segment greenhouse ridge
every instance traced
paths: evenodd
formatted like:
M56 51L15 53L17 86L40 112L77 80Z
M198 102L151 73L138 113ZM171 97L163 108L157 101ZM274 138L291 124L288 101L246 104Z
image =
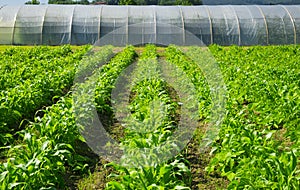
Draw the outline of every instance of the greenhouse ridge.
M258 45L281 44L300 44L300 5L292 5L260 6L256 5L242 6L169 6L114 6L54 5L32 6L28 5L26 6L6 6L0 9L0 44L29 45L38 44L52 45L71 44L77 45L90 44L94 44L98 39L103 38L103 44L107 43L120 46L128 44L142 44L151 43L160 44L195 45L195 37L201 40L207 45L211 44L228 45Z

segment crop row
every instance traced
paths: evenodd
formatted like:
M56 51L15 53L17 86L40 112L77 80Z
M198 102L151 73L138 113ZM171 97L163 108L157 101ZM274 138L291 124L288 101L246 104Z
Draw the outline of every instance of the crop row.
M87 160L79 154L76 145L78 141L83 140L79 133L79 128L78 123L75 118L71 97L67 96L51 107L45 110L42 118L36 116L35 121L30 123L28 127L19 133L23 138L23 141L9 150L7 162L5 162L1 168L1 176L0 180L2 189L30 189L56 187L64 187L64 174L70 170L74 172L87 169ZM136 95L132 97L130 105L132 115L129 123L133 124L132 130L126 129L126 136L122 141L121 146L126 147L129 158L124 160L127 161L130 157L135 159L142 158L137 155L133 154L136 148L149 148L153 151L155 148L156 153L165 153L169 151L168 149L157 149L162 142L167 141L173 130L177 128L173 120L176 114L177 104L168 93L169 89L165 82L160 79L156 57L155 47L149 46L146 51L137 64L137 70L136 74L137 78L149 77L134 84L133 93ZM142 188L163 188L165 187L186 189L190 182L190 172L183 157L178 156L172 161L164 162L160 163L160 158L154 156L152 159L156 159L152 163L148 163L150 159L144 159L137 168L124 167L113 164L118 170L121 179L131 179L130 182L122 180L120 183L116 181L112 181L107 184L107 189L113 189L119 186L123 187ZM95 91L96 108L99 113L108 113L112 112L112 108L110 104L110 95L115 82L120 74L128 65L132 63L136 55L134 51L133 47L128 47L112 59L108 64L104 65L95 72L99 76ZM84 65L85 61L92 63L94 60L84 59L79 74L77 74L78 81L77 85L78 89L90 87L85 85L87 81L82 77L89 71ZM101 55L96 58L95 64L107 61L107 57L112 56L108 46L107 51L104 48ZM143 128L137 129L134 121L145 122L146 124L138 125ZM146 133L134 132L137 130L144 130L149 131ZM158 118L156 114L160 114L162 111L167 112ZM160 104L164 105L166 109L160 111ZM153 120L158 123L153 126L151 120ZM75 98L76 103L83 101ZM130 171L130 175L126 175L126 171ZM143 164L150 165L145 168ZM154 110L149 109L149 105Z
M222 125L217 126L216 133L211 136L215 138L211 154L214 156L206 170L210 173L216 171L230 180L229 189L250 189L269 188L280 189L299 188L300 171L298 166L299 160L299 94L299 56L295 47L257 47L246 49L231 46L230 51L216 45L209 48L218 61L218 67L212 66L210 56L200 48L190 47L184 54L174 47L167 48L166 56L167 60L171 60L193 77L193 85L197 85L197 79L202 80L201 73L198 69L206 70L208 65L209 73L216 74L214 70L219 69L223 74L221 78L218 76L209 84L211 89L221 88L224 79L228 93L223 93L226 97L218 96L218 102L226 102L225 115ZM210 107L213 96L211 91L201 84L202 88L198 88L198 96L200 104L200 117L205 119L200 122L208 123L213 119L211 115L217 107ZM203 62L200 69L194 62ZM189 72L187 68L193 68L194 72ZM202 105L204 105L205 112L201 112ZM204 75L208 82L210 76ZM215 113L223 114L222 110Z
M65 46L57 48L50 48L45 46L36 47L27 49L17 48L9 48L0 53L0 71L1 75L0 82L0 89L5 90L9 88L13 88L18 85L20 85L27 81L31 81L35 79L39 78L46 73L54 69L59 62L66 56L70 56L71 53L73 53L70 46Z
M86 171L89 159L77 152L82 152L78 146L79 142L84 140L80 134L78 123L76 121L74 113L73 99L71 95L67 95L55 104L47 109L43 110L43 117L36 116L33 123L32 121L24 130L18 133L23 137L23 139L20 144L11 147L9 151L8 150L7 160L0 168L0 185L1 189L48 189L52 187L65 188L65 180L66 172L76 173ZM82 63L81 69L85 72L89 70L87 66L86 62L96 65L97 62L104 63L111 55L111 47L106 47L94 56L95 60L84 59ZM113 60L121 60L120 59L131 55L126 55L127 52L118 54ZM78 73L78 77L82 76L82 73Z
M177 127L173 119L176 112L179 106L178 103L173 101L166 82L162 79L156 52L156 47L148 45L145 49L129 77L129 73L125 74L130 84L126 84L126 89L131 89L131 95L130 102L127 107L129 114L122 119L125 125L124 134L120 144L123 154L118 163L114 163L108 164L115 168L116 173L111 174L110 182L106 185L107 189L189 189L191 177L187 163L182 156L174 154L172 150L180 148L170 138ZM121 106L117 107L118 112L124 106L122 103ZM126 80L121 80L122 84Z
M218 46L212 46L210 49L215 56L223 73L223 77L228 89L228 98L226 106L226 115L217 142L214 146L213 151L214 157L207 169L210 172L215 170L219 171L231 181L228 188L233 189L298 189L300 185L299 181L300 177L299 160L299 113L300 107L299 84L299 75L300 71L299 62L299 47L292 46L274 47L254 47L248 48L236 47L232 47L228 50ZM193 51L194 55L198 53Z
M1 103L0 108L0 145L2 146L12 139L14 132L16 132L19 127L21 120L26 119L32 119L32 116L36 111L44 106L52 104L52 98L56 96L60 96L67 92L73 83L76 67L82 57L86 52L86 47L80 49L75 52L72 51L70 46L63 46L57 49L52 49L44 47L38 48L33 48L25 51L19 51L15 49L10 49L2 53L2 62L4 63L1 67L1 79L3 83L1 86L0 99Z

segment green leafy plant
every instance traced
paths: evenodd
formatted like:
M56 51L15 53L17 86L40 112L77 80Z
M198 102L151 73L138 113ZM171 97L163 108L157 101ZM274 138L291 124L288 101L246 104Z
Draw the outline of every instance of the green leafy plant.
M5 63L2 70L2 66L0 70L3 75L2 81L5 80L10 80L2 82L0 97L0 146L6 145L10 144L8 142L12 140L12 135L19 130L19 125L23 119L31 119L35 112L44 106L53 104L52 98L66 94L73 83L76 67L82 57L85 53L88 47L84 47L74 52L72 51L70 46L61 46L63 47L55 48L40 47L29 49L26 51L14 49L9 49L3 52L1 61ZM7 72L7 70L13 70L12 72Z
M171 151L176 145L168 140L176 126L171 117L175 112L178 105L171 98L167 92L167 87L165 82L160 79L160 72L158 68L156 49L153 45L149 45L145 47L145 52L141 55L136 67L132 87L132 92L134 95L130 101L129 107L131 114L126 120L125 138L121 140L121 147L125 151L120 164L111 163L107 166L113 166L118 172L118 174L111 174L112 181L107 184L107 189L189 189L190 182L190 171L186 162L183 158L177 157L172 161L162 160L166 157L161 155L172 155ZM161 106L166 108L161 110Z

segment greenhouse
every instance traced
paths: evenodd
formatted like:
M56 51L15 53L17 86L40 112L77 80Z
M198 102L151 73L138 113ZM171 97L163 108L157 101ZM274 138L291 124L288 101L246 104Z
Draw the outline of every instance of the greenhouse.
M85 5L42 5L40 6L30 5L22 6L5 6L0 9L0 44L28 45L39 44L51 45L72 44L76 45L89 44L93 44L98 41L101 44L109 44L122 46L128 44L144 44L148 43L161 44L194 45L199 45L199 41L207 45L211 44L228 45L258 45L281 44L300 44L300 6L293 5L285 6L281 5L271 6L260 6L256 5L242 6L237 5L233 6L226 5L222 6L111 6L101 5L97 6Z

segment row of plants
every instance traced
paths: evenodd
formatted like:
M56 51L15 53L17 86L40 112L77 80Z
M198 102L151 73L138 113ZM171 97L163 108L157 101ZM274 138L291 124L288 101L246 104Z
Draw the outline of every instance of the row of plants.
M235 46L228 48L217 46L211 46L210 50L218 63L217 67L211 67L211 69L219 69L223 75L221 80L218 75L215 82L220 83L223 79L226 84L228 94L221 94L226 96L225 113L226 115L218 131L210 137L213 143L211 150L212 160L206 170L211 173L216 171L227 178L230 182L228 189L299 189L299 184L299 121L299 55L298 46L256 47L245 48ZM190 77L197 90L200 106L199 113L201 122L208 123L211 119L211 108L218 108L211 106L211 93L200 70L208 68L198 68L194 60L203 60L204 62L201 66L205 67L205 62L211 63L210 56L205 60L206 53L200 48L190 47L185 54L175 47L170 47L165 51L167 60L176 64ZM123 178L120 183L113 182L113 187L121 189L125 187L131 188L130 184L135 182L143 188L144 180L131 180L130 172L134 171L121 167ZM219 100L225 101L225 97L219 97ZM136 178L143 179L134 172ZM209 85L215 85L212 81ZM202 135L196 138L202 139Z
M129 73L125 73L129 83L125 88L130 90L131 95L126 110L122 110L126 116L122 119L125 125L124 136L120 141L120 146L123 154L118 162L113 162L107 165L112 166L116 171L109 176L109 181L106 186L107 189L189 189L191 178L190 172L187 161L180 155L174 154L174 150L180 149L171 138L176 127L175 116L179 106L177 102L173 100L170 94L170 90L166 82L162 79L156 52L156 47L148 44L145 48L136 65L129 75ZM118 113L124 105L122 104L116 108ZM121 79L122 85L125 80Z
M63 98L57 103L43 111L45 115L41 118L37 117L34 122L29 125L26 130L20 131L19 134L24 139L19 144L11 147L7 154L7 160L0 167L0 186L2 190L9 189L52 189L49 187L54 187L63 188L65 185L65 174L67 169L72 170L84 170L86 166L84 161L86 160L75 154L74 146L76 141L80 138L79 131L72 113L72 99L68 97L67 98Z
M222 101L226 100L225 108L226 114L222 124L213 137L213 146L211 150L212 159L206 169L208 173L217 172L226 177L230 182L228 189L258 189L262 188L277 189L298 189L300 176L299 159L299 108L300 104L299 97L299 55L297 46L271 47L255 47L247 48L234 46L229 48L211 45L210 50L218 63L217 67L211 66L211 56L201 48L191 47L184 54L176 47L167 48L166 55L167 60L175 61L184 70L202 60L202 73L207 64L212 71L207 73L215 74L214 68L220 69L224 79L215 78L215 83L221 83L223 79L227 86L227 93L226 98L218 97ZM198 97L203 97L204 107L200 106L200 117L202 116L201 107L206 111L202 122L210 122L211 118L210 106L209 89L202 87ZM201 79L200 73L195 66L193 75L197 75L196 79ZM197 138L202 139L201 133ZM209 76L205 75L206 81ZM215 85L212 81L210 85Z
M43 113L41 118L38 113L32 122L27 125L24 130L17 133L23 140L17 144L11 146L7 154L7 159L0 167L0 189L53 189L57 188L62 189L67 186L66 182L71 180L69 176L76 175L80 175L87 172L92 164L96 161L86 155L89 155L87 147L84 144L85 139L81 136L78 123L76 119L74 108L74 101L70 93L60 99L58 102L50 107L39 111ZM104 47L96 52L92 52L80 62L78 69L82 72L77 72L76 78L80 78L92 68L96 67L97 63L106 63L112 56L112 47ZM112 63L116 59L127 56L123 53L112 59ZM82 85L79 82L74 85ZM97 68L96 71L101 69ZM86 151L81 149L87 149Z
M214 157L207 168L208 172L218 171L222 175L227 177L231 182L227 189L299 189L300 185L299 181L300 177L299 158L300 154L299 149L299 121L300 115L299 76L300 70L299 61L300 55L298 46L285 46L251 47L247 48L234 46L229 48L217 46L211 46L210 49L218 62L222 72L224 80L227 86L228 94L226 108L226 116L224 119L221 130L213 146L211 153ZM199 51L198 52L193 49L192 54L197 58Z
M70 56L73 52L70 46L64 46L57 48L52 48L45 46L38 46L40 47L25 48L21 48L11 47L4 50L0 52L0 71L1 75L0 82L0 89L5 90L9 88L13 88L18 85L20 85L26 81L30 81L38 78L51 70L56 66L60 59L64 59L65 56Z
M226 87L220 76L218 68L213 57L209 52L207 48L201 47L192 47L200 51L194 51L201 56L195 59L187 52L188 48L183 48L176 46L170 46L165 49L164 55L167 62L178 67L178 71L172 69L172 73L178 73L175 79L180 79L183 75L191 84L186 81L178 84L180 90L184 89L189 92L193 90L195 91L184 97L192 105L188 106L194 108L188 112L189 116L194 114L194 122L191 122L185 127L191 130L190 135L191 138L185 144L182 154L190 163L192 178L192 183L190 187L193 189L217 189L226 187L226 179L223 179L218 173L214 173L214 175L208 175L204 168L210 160L209 150L211 145L214 141L218 133L222 119L225 115L224 110L224 105L226 101L224 97L226 94ZM190 100L195 99L194 102Z
M109 64L104 65L101 67L101 71L97 79L97 84L95 90L95 100L97 112L101 114L104 114L112 116L113 112L111 105L111 93L116 81L123 70L131 64L132 64L137 56L137 55L133 46L129 46L124 49L120 55L111 60Z
M165 56L167 61L175 65L183 71L187 76L195 87L196 92L197 94L197 98L199 105L199 119L202 121L206 120L209 117L211 105L211 99L209 86L201 68L187 56L185 54L179 47L173 46L169 46L165 51Z
M195 111L197 114L197 123L193 124L197 126L192 130L196 131L196 127L202 132L192 137L197 140L200 145L199 150L204 151L210 147L217 135L223 118L225 114L224 109L226 102L226 87L221 77L217 66L213 57L206 48L198 47L188 48L192 51L188 51L176 46L169 46L166 50L164 54L168 62L177 66L186 76L192 84L192 87L185 87L188 84L182 84L181 90L184 87L189 89L190 90L194 87L195 91L194 95L196 99L196 103L194 103ZM195 54L200 55L195 60L193 57Z
M19 130L20 123L23 119L27 119L31 120L35 112L45 106L53 104L54 100L53 97L59 97L67 93L72 85L74 79L76 68L89 47L85 46L73 51L69 45L56 48L42 47L38 47L27 49L10 48L1 54L1 62L5 63L1 67L1 79L3 83L1 86L0 98L1 102L0 109L0 146L7 145L13 138L14 133Z

